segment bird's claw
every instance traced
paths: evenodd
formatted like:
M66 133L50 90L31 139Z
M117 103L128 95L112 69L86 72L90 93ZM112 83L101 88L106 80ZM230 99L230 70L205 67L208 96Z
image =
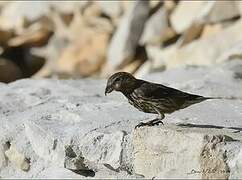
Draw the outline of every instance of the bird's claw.
M142 122L135 126L135 130L136 129L143 126L153 126L161 124L164 125L164 123L160 120L158 121L151 121L146 123Z
M142 122L140 123L139 124L135 126L135 130L136 129L138 128L146 125L147 124Z
M153 125L157 125L162 124L163 125L165 124L161 121L160 121L153 123Z

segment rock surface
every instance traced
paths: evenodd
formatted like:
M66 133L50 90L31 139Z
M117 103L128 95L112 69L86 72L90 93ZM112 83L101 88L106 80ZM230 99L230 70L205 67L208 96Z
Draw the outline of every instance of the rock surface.
M195 178L204 179L210 179L214 178L218 179L239 178L242 174L237 169L241 164L237 159L240 155L242 144L241 133L236 130L227 129L219 130L219 127L205 126L193 126L185 125L181 127L170 125L171 126L159 127L141 128L135 131L134 138L134 170L137 174L141 174L148 178L174 178L197 179Z
M183 67L166 71L162 73L153 73L142 78L190 92L206 96L231 98L208 100L166 116L164 120L165 126L134 128L140 121L147 121L155 117L154 115L142 113L130 106L122 95L118 93L114 93L104 98L104 92L106 80L94 80L90 79L78 80L50 80L45 79L39 80L24 79L8 84L0 84L0 173L1 178L127 178L174 178L178 177L191 178L241 178L242 160L241 152L242 134L242 110L242 78L238 76L242 62L233 60L225 63L215 68L201 67Z

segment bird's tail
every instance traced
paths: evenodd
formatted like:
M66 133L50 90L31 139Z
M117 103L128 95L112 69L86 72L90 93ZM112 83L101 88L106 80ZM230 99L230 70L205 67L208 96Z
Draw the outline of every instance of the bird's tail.
M204 100L213 99L217 99L230 100L242 100L242 97L236 97L230 96L232 97L204 97L203 96Z
M191 97L190 95L190 99L185 101L185 103L181 106L181 110L183 108L185 108L193 104L199 103L206 100L213 99L228 100L242 100L242 97L205 97L196 95L192 95Z

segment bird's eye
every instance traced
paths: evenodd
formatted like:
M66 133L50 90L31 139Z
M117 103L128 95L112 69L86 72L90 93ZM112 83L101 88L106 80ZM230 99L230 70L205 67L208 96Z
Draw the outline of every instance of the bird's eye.
M120 78L116 78L115 81L116 82L122 80Z

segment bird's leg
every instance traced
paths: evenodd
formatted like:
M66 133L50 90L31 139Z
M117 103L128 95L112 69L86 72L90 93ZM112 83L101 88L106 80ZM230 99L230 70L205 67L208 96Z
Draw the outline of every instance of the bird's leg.
M159 117L152 120L144 123L145 122L142 122L135 126L135 129L142 126L150 126L159 125L161 123L163 125L164 125L162 121L163 118L164 120L165 116L165 115L156 110L159 115Z

